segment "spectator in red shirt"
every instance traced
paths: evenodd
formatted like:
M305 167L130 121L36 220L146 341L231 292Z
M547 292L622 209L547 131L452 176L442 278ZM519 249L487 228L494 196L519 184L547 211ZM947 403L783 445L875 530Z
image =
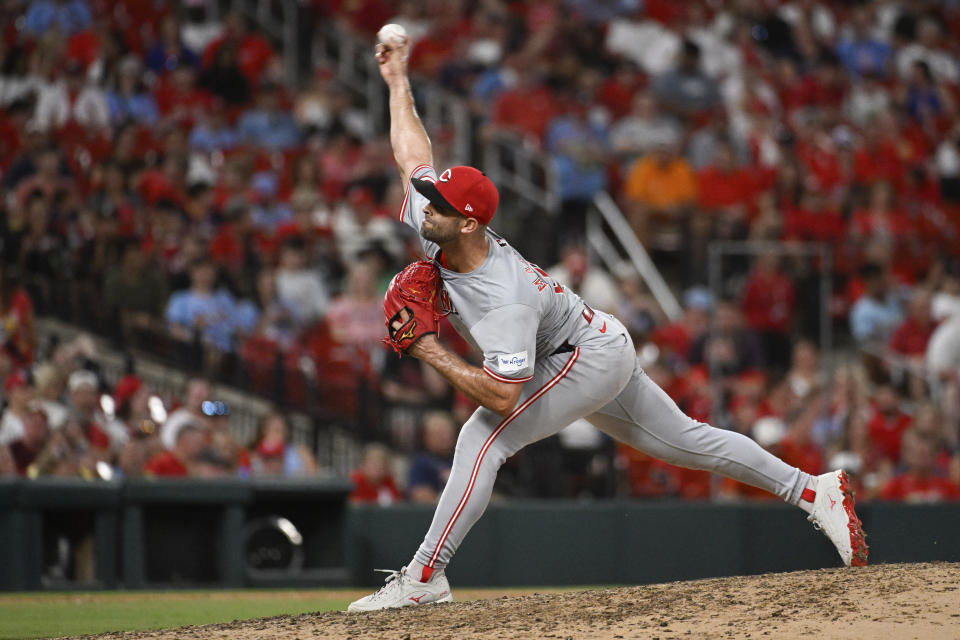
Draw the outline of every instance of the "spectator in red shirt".
M514 88L504 92L498 97L494 106L492 122L498 127L526 138L532 138L538 145L541 141L548 124L558 113L558 97L539 81L534 70L527 65L517 65L517 80Z
M673 371L686 367L691 347L695 340L705 333L709 324L709 314L713 304L712 294L705 288L691 288L684 294L684 314L679 320L655 327L650 336L650 340L660 349L663 362Z
M823 470L823 453L812 439L812 431L815 420L823 414L823 403L825 399L821 397L815 397L804 405L800 414L789 427L786 434L780 443L780 456L786 463L796 467L812 475L819 475Z
M26 416L24 420L24 431L22 437L10 444L10 450L14 458L19 476L26 475L28 468L40 454L46 444L49 433L46 415L38 402L33 401L28 404Z
M596 90L595 99L607 109L612 119L616 120L625 116L630 112L634 96L646 83L646 79L634 63L629 61L622 61L608 79Z
M33 361L33 353L36 340L34 321L33 305L27 292L21 288L13 276L12 267L4 267L0 275L0 343L0 358L7 359L15 367L30 365Z
M921 363L925 355L929 339L937 325L931 315L931 303L932 297L929 290L917 287L912 294L907 307L907 316L904 322L895 330L890 339L889 344L890 349L897 355L906 357Z
M900 126L890 111L883 110L863 128L863 142L855 151L853 169L855 182L866 185L879 181L885 181L898 187L903 187L905 170L899 138Z
M800 206L786 211L784 217L784 240L823 242L838 247L845 234L845 227L843 218L839 212L829 206L823 193L815 189L806 189L801 199Z
M626 484L630 495L643 498L664 497L670 494L671 478L660 469L656 468L657 460L640 451L618 442L617 449L618 466L624 470Z
M708 166L698 172L698 203L701 209L714 216L715 235L725 238L731 238L745 231L747 216L747 208L754 194L754 186L751 172L737 163L732 148L728 142L720 142L717 146L713 162Z
M264 37L251 31L246 18L238 12L232 12L224 18L224 34L209 44L203 53L202 60L202 68L211 68L219 48L225 44L233 44L237 49L237 64L248 80L249 86L254 87L259 86L261 77L274 54L272 46Z
M757 257L752 270L744 287L741 303L747 324L756 332L764 346L768 366L785 369L789 363L790 353L790 332L792 327L796 301L794 283L780 271L777 255L764 254Z
M903 434L903 456L905 471L891 479L881 490L880 498L886 500L897 500L911 502L937 502L947 500L960 500L960 486L941 476L933 475L935 448L933 441L911 429Z
M457 45L463 43L459 17L456 10L447 8L444 4L438 4L439 13L433 16L432 27L429 33L415 42L410 52L409 65L410 70L434 78L438 77L442 68L452 60L456 58L455 52Z
M206 435L201 427L197 423L189 422L180 427L177 433L175 445L172 449L161 452L149 460L145 466L146 475L165 477L185 477L191 475L191 468L206 447Z
M952 452L947 436L949 420L944 418L946 411L942 411L938 406L928 402L923 402L915 409L912 429L917 435L930 440L934 448L933 474L948 476L955 482L960 481L960 475L950 476L953 464L956 471L960 471L960 451Z
M383 445L376 443L370 443L365 448L361 465L351 473L351 479L354 484L354 489L349 498L351 502L360 503L373 503L386 506L399 502L403 496L395 484L389 465L389 450Z
M710 497L711 489L711 473L704 471L677 467L649 456L628 446L618 444L617 451L618 462L626 467L627 480L631 496L647 498L675 496L687 499L705 499Z
M873 405L868 418L867 426L872 447L877 456L886 459L895 464L900 461L901 451L901 441L904 432L911 427L913 417L901 411L901 398L894 386L889 383L880 384L874 395Z
M173 70L159 82L154 92L154 98L159 112L163 120L174 122L189 131L197 123L203 121L203 116L213 108L213 99L211 95L202 89L196 87L196 78L194 69L186 65L181 65Z

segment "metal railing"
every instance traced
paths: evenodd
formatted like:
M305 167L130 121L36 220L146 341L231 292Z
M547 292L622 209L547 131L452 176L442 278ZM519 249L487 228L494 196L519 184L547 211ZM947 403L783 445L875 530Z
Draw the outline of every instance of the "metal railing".
M512 136L503 132L499 132L491 135L483 146L483 168L493 181L501 188L507 188L532 205L554 215L560 210L559 180L549 156L538 150L529 148Z
M313 451L321 468L335 476L348 476L360 458L360 448L354 436L342 428L331 425L318 426L312 417L297 411L285 411L293 442L309 447ZM75 325L49 317L37 318L37 334L43 342L55 334L62 341L70 341L82 334L90 336L96 346L96 362L106 383L112 387L127 371L128 355L112 347L108 341ZM247 391L217 382L214 386L216 398L230 406L230 431L242 446L254 439L259 420L274 407L274 403ZM137 351L134 355L134 371L152 390L162 397L182 398L192 374L158 361L148 354Z
M744 256L752 258L763 255L773 255L785 257L800 257L817 261L819 274L818 287L819 305L818 328L821 363L826 367L825 371L829 372L831 365L829 358L834 346L832 319L830 313L830 302L832 297L833 279L831 245L824 243L808 242L738 241L712 241L708 248L709 286L717 300L723 297L724 273L724 257Z
M594 196L592 211L588 214L586 231L587 243L600 258L610 272L615 272L619 265L614 258L619 255L628 261L640 276L666 316L672 320L677 320L682 314L681 305L645 249L636 236L617 204L605 190Z

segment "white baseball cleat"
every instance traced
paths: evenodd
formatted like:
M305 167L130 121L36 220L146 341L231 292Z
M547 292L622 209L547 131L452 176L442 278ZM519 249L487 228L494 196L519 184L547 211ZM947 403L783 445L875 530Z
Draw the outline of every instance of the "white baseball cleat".
M347 612L363 612L441 602L453 602L449 584L442 569L435 570L427 582L420 582L408 575L406 567L402 567L400 571L384 570L376 570L389 574L385 580L386 584L374 593L350 604Z
M845 472L840 470L817 476L816 494L813 504L813 510L807 519L812 522L815 528L822 531L836 547L843 561L846 566L863 566L867 564L868 550L862 525L854 510L854 493Z

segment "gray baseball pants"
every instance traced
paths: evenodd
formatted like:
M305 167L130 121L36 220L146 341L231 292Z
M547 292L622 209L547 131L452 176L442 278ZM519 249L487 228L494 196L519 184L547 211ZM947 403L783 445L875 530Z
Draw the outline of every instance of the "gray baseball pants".
M598 312L604 322L605 334L596 329L601 322L593 321L590 332L576 341L580 344L572 351L536 359L534 378L526 383L516 409L505 418L481 406L463 426L458 439L450 475L442 493L430 527L413 559L429 568L442 568L448 563L473 524L481 517L490 499L497 472L506 459L525 446L556 433L581 417L611 436L639 450L675 465L711 471L764 489L795 505L810 476L774 457L748 437L732 431L717 429L686 416L663 390L653 382L637 364L635 351L624 327L611 315Z

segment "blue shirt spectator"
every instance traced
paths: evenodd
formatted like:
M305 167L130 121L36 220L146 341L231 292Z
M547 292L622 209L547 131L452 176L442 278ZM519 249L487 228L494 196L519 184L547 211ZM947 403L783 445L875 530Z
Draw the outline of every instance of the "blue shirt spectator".
M451 468L451 459L437 457L427 453L422 452L415 455L410 467L408 484L411 488L418 487L428 488L438 495L442 491Z
M156 124L158 117L158 112L156 104L152 96L146 93L134 94L123 94L116 92L109 92L106 96L106 100L109 111L110 123L117 127L128 121L133 121L151 127Z
M183 44L180 35L180 25L174 14L168 14L160 22L157 40L147 52L145 58L146 67L158 75L162 75L181 66L196 68L199 64L199 59L195 52Z
M252 187L251 220L256 227L266 230L272 233L277 226L293 219L292 209L287 205L276 200L278 185L278 178L274 173L263 171L255 174L252 179Z
M251 335L257 327L260 319L260 311L252 300L243 299L236 302L233 311L233 322L234 330L239 333L245 335Z
M227 290L214 288L217 275L214 265L207 261L199 261L192 266L190 274L191 284L189 289L176 292L171 296L165 313L165 317L172 335L182 340L192 340L195 331L199 331L204 341L223 351L232 351L234 333L237 328L237 320L235 316L236 304L232 295Z
M158 111L156 103L152 95L144 89L141 81L142 75L142 66L140 60L131 54L121 60L119 67L119 75L116 89L108 92L105 98L109 113L110 123L116 127L130 121L150 127L158 121Z
M92 21L92 14L86 0L70 0L64 3L60 3L53 0L34 0L27 10L24 21L24 28L27 32L38 35L43 33L55 26L63 36L68 36L76 32L84 30L89 27Z
M261 91L258 107L244 113L241 117L237 126L240 138L243 142L263 148L273 150L285 150L300 144L300 133L292 114L279 108L279 97L275 88L268 87Z
M890 336L902 319L901 308L894 296L888 291L887 280L889 276L880 265L869 263L859 269L864 282L865 293L856 301L851 309L849 319L851 332L856 340L861 343L886 344Z
M219 150L230 150L236 147L239 141L238 133L223 121L222 115L215 111L208 114L207 120L196 124L190 133L188 140L190 147L196 150L207 152Z
M501 68L495 66L488 69L479 74L471 89L471 98L477 101L487 104L492 104L495 98L502 92L510 87L509 76L513 73L511 69L507 68Z
M424 449L415 456L409 469L408 490L410 499L416 502L435 502L442 491L450 473L456 437L455 426L451 415L442 411L430 412L424 417L423 428L423 441Z
M167 48L163 42L157 42L147 53L145 57L145 64L148 69L160 75L172 70L180 66L186 66L196 68L199 63L199 57L191 50L182 44L179 48L173 49Z
M911 70L911 76L908 84L906 106L911 117L916 120L921 121L929 117L936 117L942 114L944 106L931 69L927 62L922 60L915 62Z
M836 54L845 68L852 74L856 76L869 75L886 75L886 69L892 57L892 48L886 43L876 40L869 39L859 41L851 39L839 41L836 47Z
M862 296L852 307L850 315L851 332L858 341L872 341L885 342L895 328L900 324L902 317L899 305L890 297L878 300L868 296Z
M606 187L607 174L604 162L609 146L606 126L587 120L584 105L577 105L572 112L555 118L548 126L546 134L546 149L551 152L554 166L558 174L561 201L590 199L595 194Z
M836 55L847 70L855 76L871 75L876 76L885 76L892 59L893 51L890 45L872 36L871 32L873 20L872 11L865 7L855 7L851 13L852 32L838 41L835 50Z

